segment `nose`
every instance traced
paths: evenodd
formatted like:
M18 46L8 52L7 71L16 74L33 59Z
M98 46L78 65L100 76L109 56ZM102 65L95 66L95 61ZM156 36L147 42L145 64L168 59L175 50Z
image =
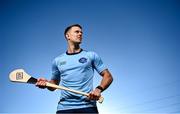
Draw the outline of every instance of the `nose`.
M82 32L78 32L78 36L82 37Z
M79 35L83 35L82 34L81 30L80 32L78 32Z

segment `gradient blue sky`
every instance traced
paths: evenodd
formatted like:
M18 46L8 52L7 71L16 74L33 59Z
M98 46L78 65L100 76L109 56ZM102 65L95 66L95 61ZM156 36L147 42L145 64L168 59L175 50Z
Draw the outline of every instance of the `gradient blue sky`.
M77 23L81 24L84 29L84 37L82 47L84 49L97 52L101 57L112 73L114 78L114 83L102 94L105 98L104 103L98 106L100 114L111 113L167 113L180 112L180 92L179 90L180 84L180 3L178 0L0 0L0 50L1 54L0 59L0 85L1 89L0 96L0 113L55 113L59 97L60 91L52 92L45 90L40 90L32 85L24 84L14 84L9 81L8 76L11 71L17 68L22 68L35 77L43 76L50 79L51 73L51 63L54 57L66 51L67 46L63 34L65 27L70 24ZM94 86L98 85L101 77L96 73L94 79Z

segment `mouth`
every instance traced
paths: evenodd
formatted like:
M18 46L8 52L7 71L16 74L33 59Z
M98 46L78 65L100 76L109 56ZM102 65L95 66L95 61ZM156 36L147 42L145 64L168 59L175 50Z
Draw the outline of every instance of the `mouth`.
M80 36L76 37L80 40L82 40L82 36Z

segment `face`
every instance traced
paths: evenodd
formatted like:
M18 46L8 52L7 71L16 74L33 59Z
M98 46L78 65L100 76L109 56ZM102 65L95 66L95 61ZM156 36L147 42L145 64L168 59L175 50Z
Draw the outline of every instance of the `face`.
M69 41L76 44L80 44L82 41L82 35L83 33L81 28L75 26L73 27L67 32L66 36L68 41Z

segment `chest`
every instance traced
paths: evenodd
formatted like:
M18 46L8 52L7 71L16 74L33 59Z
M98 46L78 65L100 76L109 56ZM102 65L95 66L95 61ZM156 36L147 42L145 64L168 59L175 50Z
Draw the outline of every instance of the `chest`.
M62 74L67 72L69 73L73 72L71 73L77 73L79 70L79 72L83 70L86 70L92 68L92 61L86 56L72 56L64 58L59 61L58 61L57 65L59 70L61 73Z

